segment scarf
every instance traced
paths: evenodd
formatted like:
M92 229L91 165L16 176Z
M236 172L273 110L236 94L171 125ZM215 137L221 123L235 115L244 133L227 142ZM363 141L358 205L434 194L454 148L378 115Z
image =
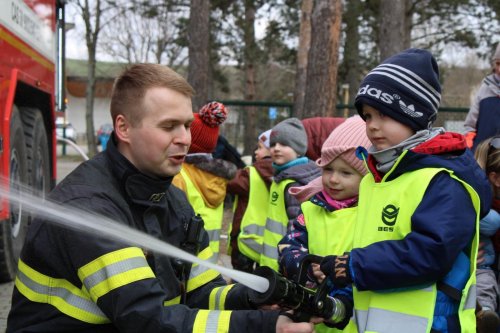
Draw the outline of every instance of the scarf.
M417 132L412 136L408 138L400 143L394 146L380 151L376 151L374 146L371 146L368 151L374 157L377 162L376 166L377 170L383 173L387 173L393 166L398 157L406 150L410 150L415 147L422 143L431 139L438 135L442 134L445 132L444 128L433 128L429 130L421 130Z
M280 165L275 164L273 161L272 166L276 171L280 172L289 168L293 166L299 165L306 164L310 161L309 160L307 157L299 157L299 158L292 160L284 164Z
M335 210L339 210L345 208L351 207L355 205L356 204L358 200L358 196L354 196L354 197L342 200L338 200L334 199L324 190L323 189L320 193L327 204L334 208Z

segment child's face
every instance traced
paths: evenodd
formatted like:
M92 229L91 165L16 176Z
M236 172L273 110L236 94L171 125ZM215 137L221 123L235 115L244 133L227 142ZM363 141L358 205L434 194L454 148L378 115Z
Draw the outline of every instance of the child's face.
M495 59L494 61L493 59L493 64L494 72L495 74L500 75L500 59Z
M383 150L394 146L400 143L416 133L408 126L395 120L390 117L385 115L369 105L363 105L363 116L366 122L366 132L367 136L377 151Z
M358 195L359 191L359 186L362 176L359 172L348 164L341 158L339 156L323 168L322 176L323 188L334 200L344 200Z
M256 161L262 160L263 158L271 156L270 150L259 140L257 149L254 152Z
M271 155L273 162L274 163L278 165L282 165L287 163L293 160L298 158L298 155L291 147L277 143L275 145L270 148Z

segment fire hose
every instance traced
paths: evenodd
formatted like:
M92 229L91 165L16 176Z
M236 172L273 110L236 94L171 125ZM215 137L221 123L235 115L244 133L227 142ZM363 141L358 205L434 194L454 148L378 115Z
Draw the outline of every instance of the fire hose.
M318 256L309 255L304 258L301 264L299 276L299 282L290 280L280 274L269 267L265 266L260 266L253 273L265 278L269 281L269 286L268 290L264 292L260 292L253 290L249 291L249 301L257 306L277 304L283 309L294 310L293 319L296 321L308 321L312 317L319 317L324 318L326 324L334 324L342 322L345 318L347 311L344 303L337 298L328 295L329 284L326 279L320 284L316 290L305 287L303 282L307 271L307 266L313 262L319 263L322 258Z

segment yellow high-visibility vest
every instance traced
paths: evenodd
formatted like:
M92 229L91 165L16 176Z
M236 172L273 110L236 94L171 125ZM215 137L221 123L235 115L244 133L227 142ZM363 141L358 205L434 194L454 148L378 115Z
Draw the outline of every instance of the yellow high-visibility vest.
M278 256L277 245L286 233L288 222L288 216L286 211L285 196L285 192L286 186L294 181L290 179L287 179L282 181L278 184L273 181L270 189L270 193L269 197L266 224L264 232L263 247L263 251L261 255L260 262L260 266L268 266L278 272Z
M411 230L411 217L421 201L430 182L439 172L448 172L451 177L462 183L470 195L477 213L476 224L476 232L469 255L470 261L470 276L463 291L458 311L462 332L475 332L475 305L476 261L478 238L479 206L479 196L472 187L454 175L452 171L442 168L426 168L405 173L389 182L385 181L390 172L377 184L372 174L365 175L360 185L360 200L353 244L354 248L364 247L379 241L403 239ZM354 299L356 323L360 332L376 332L393 333L400 332L415 333L430 332L432 325L437 293L437 287L435 283L416 290L410 290L384 293L369 291L359 291L354 287ZM373 217L376 212L378 218Z
M180 174L183 178L186 185L186 195L196 214L198 214L204 219L204 227L208 234L210 242L210 247L215 254L219 253L221 229L222 228L223 210L223 202L215 208L211 208L205 205L203 198L186 172L182 168Z
M357 207L346 208L329 212L326 209L315 204L310 201L307 201L301 204L301 209L304 215L307 232L309 253L321 256L334 255L340 255L352 250L354 231L357 213ZM347 332L352 333L357 332L355 321L352 317L349 323L342 331L322 324L315 325L315 331L319 333Z
M262 251L265 224L266 222L267 210L267 206L269 198L269 191L263 179L253 166L249 166L249 194L248 203L241 222L240 233L238 236L238 247L241 253L258 263L260 262L260 258Z

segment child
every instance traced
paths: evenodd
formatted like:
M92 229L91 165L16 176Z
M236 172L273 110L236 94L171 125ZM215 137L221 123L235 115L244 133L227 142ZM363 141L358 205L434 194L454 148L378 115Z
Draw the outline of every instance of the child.
M233 268L247 272L253 272L255 263L259 263L262 250L263 234L267 211L261 208L267 206L269 195L269 188L272 181L273 170L270 149L270 134L271 130L268 130L258 136L258 146L254 153L255 155L255 162L251 166L238 170L234 179L227 184L227 192L237 196L230 235L230 244L231 248L230 253Z
M437 114L441 91L437 64L430 52L420 49L408 49L387 59L369 73L363 80L355 100L355 106L366 123L366 133L372 144L368 152L360 152L367 160L369 172L360 183L358 208L352 251L341 256L327 256L322 260L321 269L338 288L353 284L353 290L356 326L362 332L475 332L475 275L478 235L477 230L480 213L484 214L491 199L491 190L484 173L477 164L462 135L454 133L445 133L442 128L431 128Z
M491 208L489 212L480 222L479 228L480 232L480 239L483 251L482 262L478 255L478 263L476 275L477 283L477 299L480 306L477 316L478 322L478 332L496 332L500 323L500 319L496 312L497 308L498 286L494 270L493 271L492 266L495 262L496 253L491 238L500 228L500 135L483 141L477 146L475 153L475 157L481 167L486 173L495 194L492 210Z
M299 282L299 268L305 256L310 253L321 256L332 254L341 255L352 249L353 232L355 220L359 186L360 181L367 171L362 160L356 157L355 151L358 146L363 146L367 147L371 145L366 135L364 122L360 116L353 116L334 129L324 143L321 150L321 156L316 162L318 166L322 168L322 186L318 193L314 194L310 200L301 204L301 211L299 215L294 221L286 236L281 240L278 246L280 256L279 260L280 268L284 276ZM350 310L342 321L332 326L347 331L355 331L355 326L353 322L346 328L352 313L352 287L339 290L335 290L330 294L344 302ZM317 277L320 283L324 275L319 270L319 265L313 265L309 271L309 282L315 282ZM316 186L314 181L300 188L293 188L296 195L309 191ZM317 332L326 330L326 326L322 325L315 328Z
M298 201L288 193L288 189L292 186L303 185L320 176L320 169L304 155L307 149L307 137L303 126L300 120L296 118L289 118L277 124L272 130L270 138L271 155L275 172L273 181L270 190L270 194L268 202L266 225L264 230L263 251L260 258L260 265L268 266L277 271L278 269L278 259L277 244L286 233L288 225L298 214L300 210L300 205Z
M208 233L210 241L210 248L217 258L219 251L220 244L219 240L222 226L224 200L226 195L226 183L235 176L237 170L234 164L224 160L212 158L212 153L215 149L219 133L219 127L225 120L227 116L227 111L223 104L216 102L212 102L203 106L198 113L194 115L194 120L191 125L191 145L180 173L175 176L172 183L185 192L195 212L203 218L205 228Z

